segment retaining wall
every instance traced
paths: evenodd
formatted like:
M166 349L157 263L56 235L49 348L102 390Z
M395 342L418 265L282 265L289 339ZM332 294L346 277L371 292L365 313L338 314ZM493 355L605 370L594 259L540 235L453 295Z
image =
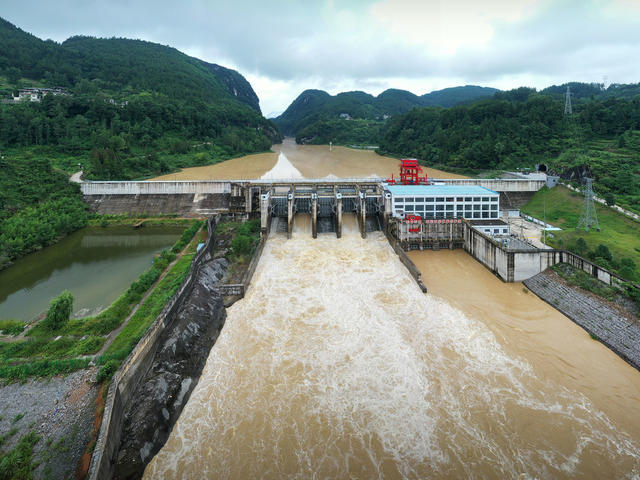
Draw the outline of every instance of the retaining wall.
M191 265L189 273L177 292L172 298L114 376L109 387L109 392L106 400L101 427L92 457L88 477L92 480L107 480L113 478L115 457L120 445L125 408L130 402L135 389L150 367L156 352L157 342L166 328L170 325L179 307L192 290L201 265L212 249L214 242L213 232L218 219L210 218L207 224L209 239L196 255Z
M549 267L561 263L567 263L586 272L606 284L622 288L630 283L618 275L597 265L590 261L573 253L564 250L550 249L525 250L507 249L498 242L489 236L476 230L465 224L464 234L465 238L464 249L477 260L506 282L519 282L535 276ZM640 289L639 285L633 286Z
M232 201L231 195L227 193L193 194L118 194L84 195L83 199L89 206L91 212L101 214L123 214L152 215L173 214L183 216L200 216L211 215L219 211L225 211L230 209Z

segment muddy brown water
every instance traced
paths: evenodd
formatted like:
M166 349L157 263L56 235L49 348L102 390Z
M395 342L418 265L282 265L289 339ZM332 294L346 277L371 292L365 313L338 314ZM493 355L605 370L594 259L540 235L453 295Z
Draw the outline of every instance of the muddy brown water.
M228 309L228 320L208 359L201 378L164 447L146 469L145 478L578 478L637 478L640 473L640 374L562 315L517 284L504 284L462 251L415 252L410 255L422 271L431 293L423 295L380 232L361 240L355 219L346 214L342 240L328 233L311 239L309 220L297 217L292 240L281 234L270 236L246 297Z
M151 180L208 180L231 179L255 179L268 175L273 168L278 175L270 175L274 178L316 178L335 177L344 178L357 176L362 177L378 176L389 177L394 173L397 177L399 160L393 158L381 156L370 150L360 150L337 146L331 147L324 145L297 145L292 139L286 138L282 144L272 145L273 152L251 155L229 160L214 165L188 168L176 173L156 177ZM440 178L466 178L466 177L426 167L422 167L429 177Z

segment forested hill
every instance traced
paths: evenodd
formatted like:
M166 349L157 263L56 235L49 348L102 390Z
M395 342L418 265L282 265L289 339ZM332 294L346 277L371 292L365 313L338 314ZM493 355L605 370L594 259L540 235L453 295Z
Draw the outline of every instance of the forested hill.
M68 184L67 174L81 168L90 179L128 179L152 176L184 167L214 163L236 156L268 150L280 137L276 126L261 115L258 98L247 80L235 71L188 56L172 48L144 41L117 38L103 39L75 36L60 44L41 40L0 18L0 183L0 269L21 256L55 242L58 238L87 224L87 212L77 185ZM27 87L44 88L63 87L55 93L41 94L40 101L13 101L19 90Z
M87 156L84 162L85 171L91 178L124 179L161 173L177 167L209 163L245 153L263 151L280 138L276 126L261 115L257 96L248 81L235 71L188 56L173 48L145 41L116 38L104 39L75 36L60 44L41 40L0 19L0 95L7 100L21 87L63 87L68 95L45 95L41 102L24 102L0 105L0 148L50 147L59 155ZM197 156L191 155L193 145L207 146Z
M587 171L595 177L595 188L600 194L612 193L618 198L618 202L640 212L640 94L640 85L616 85L606 88L584 84L572 84L576 94L572 115L564 115L564 100L560 92L566 92L566 85L551 87L540 92L526 88L497 93L494 98L483 100L467 106L457 106L449 109L435 108L417 108L389 120L380 133L379 142L381 151L393 154L418 158L428 165L449 169L464 169L471 171L532 167L539 162L547 163L556 173L566 175L576 171ZM636 97L628 98L634 90Z
M13 85L21 78L25 79L24 86L28 86L28 80L41 81L48 86L74 87L83 79L100 82L101 89L118 92L128 88L133 91L150 90L170 95L187 96L211 100L217 100L234 97L260 112L258 97L244 77L235 71L188 56L173 48L144 41L118 38L104 39L82 36L71 37L60 45L50 40L43 41L0 18L0 44L4 45L0 52L0 74L6 75Z
M437 106L448 107L461 103L492 95L499 90L487 87L469 86L460 86L446 89L419 96L405 90L389 89L383 92L376 97L360 91L342 93L332 96L322 90L307 90L301 93L299 97L295 99L285 112L274 120L279 127L282 133L289 135L297 135L312 124L317 124L311 131L320 132L333 122L356 119L365 121L370 125L374 122L382 122L390 116L406 112L415 107L424 106ZM341 124L343 128L349 129L350 125Z

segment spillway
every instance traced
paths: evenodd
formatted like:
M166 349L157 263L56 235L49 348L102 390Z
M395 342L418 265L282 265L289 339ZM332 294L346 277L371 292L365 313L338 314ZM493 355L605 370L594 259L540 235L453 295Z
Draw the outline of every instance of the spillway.
M165 446L147 467L144 478L230 478L636 478L640 475L640 445L637 422L631 426L612 418L589 399L590 388L576 389L574 384L539 373L535 365L502 344L486 323L431 295L423 295L379 231L361 240L356 223L346 216L342 240L331 234L310 238L308 220L298 216L292 240L276 233L269 238L247 296L229 308L227 322L210 354L201 377ZM638 409L638 396L628 403Z

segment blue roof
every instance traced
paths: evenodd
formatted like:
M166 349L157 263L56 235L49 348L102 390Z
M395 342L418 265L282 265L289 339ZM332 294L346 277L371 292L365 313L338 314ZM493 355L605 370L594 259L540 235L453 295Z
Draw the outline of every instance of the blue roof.
M385 185L385 187L393 196L425 196L448 195L456 196L457 195L498 195L498 193L487 188L476 185L395 185Z

